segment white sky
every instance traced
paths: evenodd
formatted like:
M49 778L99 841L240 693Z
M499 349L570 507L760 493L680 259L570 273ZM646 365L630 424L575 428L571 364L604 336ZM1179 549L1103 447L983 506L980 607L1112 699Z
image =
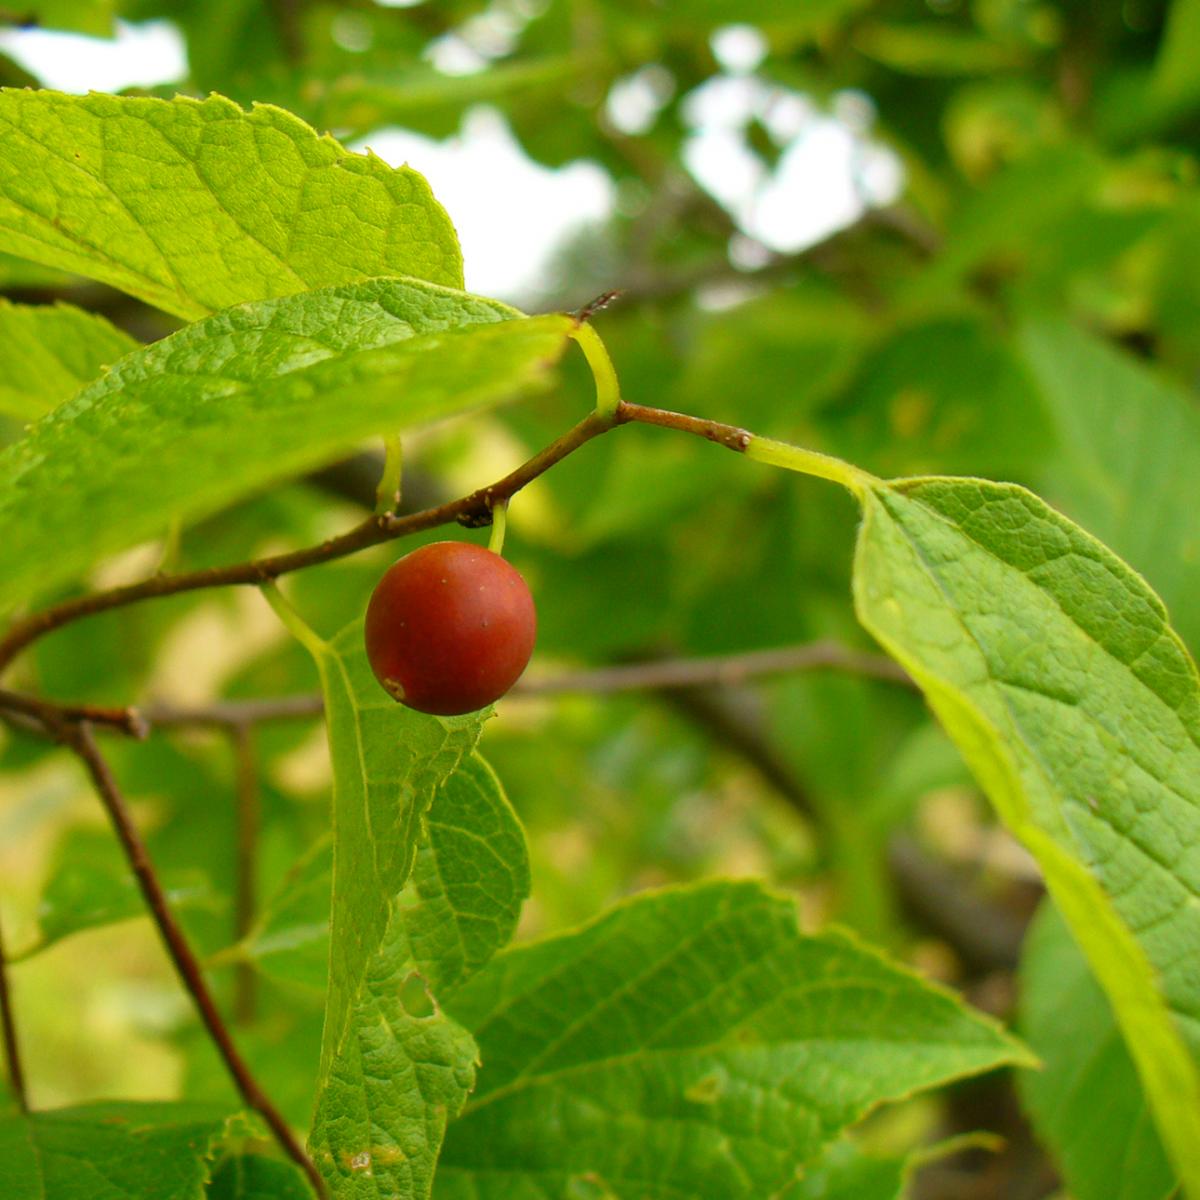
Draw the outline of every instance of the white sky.
M745 235L734 248L736 260L746 266L768 251L795 252L855 221L868 206L891 203L903 188L902 168L896 155L868 137L875 111L868 97L853 92L841 93L824 112L803 95L766 82L755 73L767 49L760 33L748 25L718 30L711 44L723 71L683 99L683 113L690 130L684 144L684 161L693 175L732 215ZM362 142L391 164L408 163L425 175L457 227L463 248L468 289L489 295L512 298L536 280L559 245L581 227L604 219L615 203L614 181L597 164L581 161L554 170L532 162L521 149L500 113L481 107L467 113L457 135L440 143L401 129L379 130ZM120 23L115 41L37 30L0 31L0 48L55 90L81 92L170 83L186 74L185 48L179 32L166 20L136 26ZM607 103L607 118L628 133L646 132L675 93L675 81L661 65L650 64L615 84ZM780 151L773 169L751 149L745 131L752 120L760 122ZM444 69L466 71L487 61L458 62L455 41L438 47L434 58Z

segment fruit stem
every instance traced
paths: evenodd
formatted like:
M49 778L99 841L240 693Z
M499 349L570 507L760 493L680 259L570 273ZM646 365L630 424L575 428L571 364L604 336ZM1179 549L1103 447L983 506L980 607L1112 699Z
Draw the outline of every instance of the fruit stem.
M506 531L506 517L508 504L506 500L496 502L491 506L492 522L491 531L488 545L488 549L498 555L502 554L503 545Z
M596 400L595 411L601 416L611 416L615 414L621 401L619 381L612 360L598 335L590 324L585 322L576 326L571 334L583 352L593 375L596 387Z

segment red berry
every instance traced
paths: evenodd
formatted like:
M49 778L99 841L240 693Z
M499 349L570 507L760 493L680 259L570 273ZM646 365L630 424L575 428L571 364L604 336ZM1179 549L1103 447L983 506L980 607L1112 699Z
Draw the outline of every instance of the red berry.
M415 710L440 715L457 715L484 708L506 693L525 669L537 635L534 601L520 573L503 558L487 549L470 543L440 542L417 549L392 565L381 578L368 603L365 624L366 651L373 672L391 696Z

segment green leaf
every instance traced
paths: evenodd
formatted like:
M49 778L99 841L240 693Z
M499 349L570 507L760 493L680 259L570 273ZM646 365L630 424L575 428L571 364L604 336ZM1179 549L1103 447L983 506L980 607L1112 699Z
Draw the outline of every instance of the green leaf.
M312 1188L297 1166L291 1163L252 1154L230 1157L223 1162L215 1173L206 1195L207 1200L312 1200L313 1194Z
M571 319L559 315L517 320L504 305L412 280L377 280L229 309L123 359L103 377L35 424L24 439L0 453L0 525L5 541L0 567L0 611L31 592L71 579L104 554L157 535L172 521L192 521L261 486L318 464L373 433L392 431L495 403L536 382L564 348Z
M322 127L353 130L358 137L384 125L397 125L443 139L455 134L463 113L475 104L553 104L581 74L595 75L605 64L582 54L574 53L492 63L487 70L453 76L420 61L401 66L392 55L389 61L366 71L337 71L322 86L315 106L307 98L313 93L312 79L299 79L293 70L284 73L279 99L287 108L306 109Z
M942 22L894 24L871 23L858 29L853 36L854 47L863 54L898 72L920 76L990 74L1021 67L1026 57L1021 48L969 30L955 28Z
M433 718L399 706L378 686L366 658L360 621L326 644L306 636L322 677L334 774L334 851L329 990L316 1114L310 1142L335 1197L427 1197L446 1122L461 1107L473 1083L477 1051L470 1033L440 1010L430 988L462 978L510 937L529 878L520 831L490 769L472 755L482 717ZM418 864L418 846L428 813L425 853Z
M844 1138L832 1144L815 1162L807 1165L795 1188L787 1193L788 1200L903 1200L910 1162L905 1158L879 1157L865 1153L855 1140ZM1031 1072L1021 1072L1022 1077Z
M491 769L476 755L465 759L434 795L418 845L411 876L399 896L399 917L405 925L414 965L436 992L469 976L511 939L530 881L524 838L518 821ZM314 987L324 987L328 974L332 842L323 839L296 867L278 893L267 902L258 926L241 952L269 975Z
M1029 478L1030 469L1044 461L1054 442L1043 406L1010 343L998 335L991 323L972 315L959 314L902 326L878 345L844 391L842 402L826 411L822 420L840 456L884 476L938 473L951 470L1005 478Z
M453 287L462 286L461 256L454 229L422 177L407 167L394 169L372 155L354 155L283 110L259 105L248 113L224 97L160 99L0 89L0 133L6 150L0 162L0 225L7 252L106 282L167 311L193 320L235 304L387 275L406 275Z
M330 900L332 884L333 843L331 837L323 837L292 868L278 890L266 900L255 927L246 940L221 958L234 957L251 962L266 974L281 980L323 990L328 984Z
M1200 412L1192 395L1115 349L1064 322L1044 321L1028 325L1020 337L1022 349L1058 435L1058 451L1045 461L1039 490L1146 576L1173 615L1175 626L1192 648L1200 647L1200 608L1193 602L1200 591L1200 510L1179 480L1200 478Z
M123 1103L91 1104L0 1119L0 1194L7 1200L181 1200L203 1200L212 1155L226 1134L229 1110L209 1105L178 1103Z
M335 1200L374 1200L381 1195L411 1200L428 1196L447 1120L460 1110L473 1085L478 1051L470 1033L443 1012L412 962L403 928L393 922L368 962L344 1013L344 1031L328 1069L322 1071L309 1149Z
M38 906L40 937L35 947L21 955L23 959L77 932L145 915L145 901L112 834L89 829L72 829L61 840ZM226 906L201 871L164 872L161 879L173 911L204 909L221 912Z
M17 9L23 18L30 20L43 29L69 30L97 37L111 37L113 32L114 0L22 0Z
M1193 1054L1200 1045L1200 994L1194 970L1200 948L1200 696L1196 671L1156 595L1117 557L1024 489L979 480L928 479L861 483L865 517L856 554L855 597L860 620L917 681L1011 830L1039 860L1049 889L1107 993L1140 1072L1160 1129L1187 1189L1200 1191L1200 1083Z
M483 1064L477 1089L447 1135L436 1183L437 1200L544 1200L548 1197L634 1195L647 1200L710 1197L730 1200L779 1194L841 1131L883 1101L1005 1063L1030 1061L1025 1051L993 1023L842 933L803 937L791 902L752 883L718 882L642 895L577 931L505 952L443 1002L477 1037Z
M813 37L837 28L866 4L866 0L808 0L800 6L789 0L759 0L753 11L754 24L768 33L794 38ZM745 5L738 0L693 0L689 3L673 5L670 10L638 0L609 0L609 7L616 11L631 10L630 19L641 31L649 21L662 21L673 36L678 37L681 32L697 32L746 21L748 13Z
M1042 1071L1022 1073L1018 1080L1023 1102L1039 1135L1054 1152L1072 1196L1079 1200L1166 1200L1176 1186L1131 1059L1114 1020L1110 1006L1058 913L1048 904L1043 906L1025 941L1021 967L1021 1028L1045 1066Z
M1173 0L1170 9L1151 80L1151 94L1159 103L1170 107L1189 106L1200 99L1200 78L1196 70L1197 57L1200 53L1200 0Z
M65 304L50 306L23 306L0 299L0 359L4 364L4 375L0 382L0 410L27 421L36 418L70 397L123 355L139 348L137 342L102 318Z
M412 870L423 820L438 789L474 749L482 725L478 715L445 719L431 718L395 703L379 685L366 659L361 622L355 622L331 641L310 645L321 676L334 778L333 811L334 858L332 894L329 997L322 1057L323 1074L347 1033L349 1008L362 983L368 962L378 951L398 909L398 898Z

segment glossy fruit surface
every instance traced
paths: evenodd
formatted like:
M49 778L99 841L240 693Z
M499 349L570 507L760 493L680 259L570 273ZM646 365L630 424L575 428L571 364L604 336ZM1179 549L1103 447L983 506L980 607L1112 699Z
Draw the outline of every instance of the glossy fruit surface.
M391 696L417 711L440 715L459 715L488 706L511 688L526 666L537 634L534 601L520 573L503 558L484 547L462 542L439 542L418 549L393 564L381 578L368 603L365 625L366 650L373 672Z

